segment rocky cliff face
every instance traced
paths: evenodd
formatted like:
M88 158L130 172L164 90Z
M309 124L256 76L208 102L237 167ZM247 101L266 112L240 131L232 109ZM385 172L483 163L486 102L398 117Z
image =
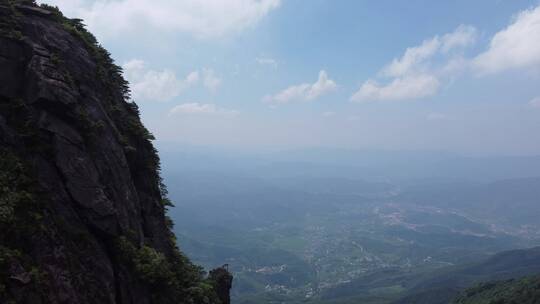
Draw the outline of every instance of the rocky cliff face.
M219 279L204 276L200 268L194 265L177 250L165 211L169 203L159 176L159 160L151 142L152 136L140 123L137 106L129 101L129 90L119 67L114 64L108 54L84 28L80 20L66 18L55 8L36 6L33 1L15 0L0 0L0 303L227 303L232 278L228 272L220 273Z

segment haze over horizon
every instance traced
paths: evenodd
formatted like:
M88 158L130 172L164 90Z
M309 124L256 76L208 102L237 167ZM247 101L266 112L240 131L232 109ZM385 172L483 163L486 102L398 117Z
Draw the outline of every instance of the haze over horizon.
M47 0L40 2L59 6L67 16L81 18L123 68L132 88L132 96L141 109L143 121L161 143L259 150L301 149L314 147L379 150L422 150L445 151L468 155L540 155L540 89L540 41L534 38L540 36L540 7L538 1L458 1L435 4L429 1L410 1L399 3L392 1L338 1L318 0L308 2L271 0L197 1L75 0Z

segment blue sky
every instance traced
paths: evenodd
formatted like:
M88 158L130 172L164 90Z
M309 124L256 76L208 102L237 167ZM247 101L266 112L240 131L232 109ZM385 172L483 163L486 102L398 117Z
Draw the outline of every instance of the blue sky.
M469 154L540 154L540 5L538 1L510 0L444 1L246 0L153 0L47 0L42 2L57 5L69 16L83 18L102 43L125 70L126 76L132 84L133 98L140 106L144 122L160 142L258 150L327 147L357 149L422 150L440 150Z

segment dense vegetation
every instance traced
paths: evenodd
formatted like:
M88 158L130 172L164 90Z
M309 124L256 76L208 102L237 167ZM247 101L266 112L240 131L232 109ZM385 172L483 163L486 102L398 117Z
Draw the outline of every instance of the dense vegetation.
M1 274L8 274L8 268L15 265L29 271L19 277L11 278L24 282L32 282L34 291L40 292L45 275L27 253L32 248L31 239L44 233L42 221L44 215L43 208L37 198L35 181L31 178L25 165L16 155L1 147L0 152L0 232L0 237L0 300L5 293L8 277Z
M451 303L454 304L533 304L540 303L540 277L536 276L537 277L529 277L521 279L513 279L505 281L482 283L475 287L466 290Z

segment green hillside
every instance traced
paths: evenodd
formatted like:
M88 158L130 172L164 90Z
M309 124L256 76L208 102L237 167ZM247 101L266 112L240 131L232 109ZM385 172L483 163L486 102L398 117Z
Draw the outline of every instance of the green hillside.
M466 265L450 267L415 278L414 276L410 278L412 284L409 289L408 294L394 304L445 304L449 302L458 295L459 291L483 282L497 280L507 280L540 273L540 247L530 249L506 251L495 255L483 261Z
M495 282L483 283L475 287L466 290L451 303L454 304L533 304L540 303L540 276L533 277L529 277L517 280L511 279L511 280Z

